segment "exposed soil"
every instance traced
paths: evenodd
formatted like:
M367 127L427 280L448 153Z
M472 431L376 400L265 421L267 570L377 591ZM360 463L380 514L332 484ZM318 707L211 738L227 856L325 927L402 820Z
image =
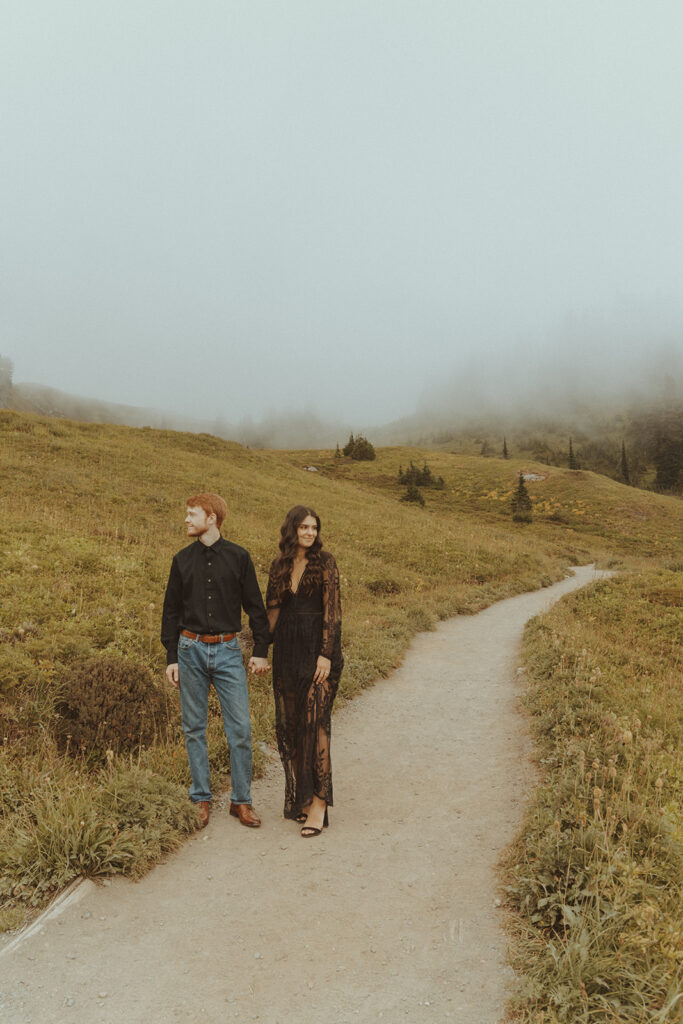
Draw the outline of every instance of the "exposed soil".
M264 820L263 828L250 831L228 815L224 801L215 804L210 826L137 884L119 878L105 885L85 883L19 941L7 936L0 954L0 1020L9 1024L164 1024L175 1021L204 1023L260 1021L264 1024L341 1024L345 1022L457 1022L461 1024L497 1024L502 1017L511 972L506 965L501 912L496 906L496 862L519 824L526 793L534 781L525 722L517 707L520 684L517 663L523 624L566 593L603 575L586 566L556 586L500 602L476 616L455 618L416 638L401 668L334 715L332 748L336 803L322 837L303 840L295 823L282 819L282 775L278 764L254 786L254 803Z

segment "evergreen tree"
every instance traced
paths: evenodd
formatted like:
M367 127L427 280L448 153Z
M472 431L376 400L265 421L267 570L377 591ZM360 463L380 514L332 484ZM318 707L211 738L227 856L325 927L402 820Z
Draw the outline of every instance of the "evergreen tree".
M434 486L435 481L431 470L427 464L425 463L423 467L422 474L422 482L423 486Z
M442 489L446 486L443 477L435 478L431 468L425 463L422 469L417 468L411 460L408 469L404 471L400 467L398 474L398 482L406 486L425 487L432 487L438 489Z
M654 458L656 469L655 488L660 491L676 491L678 486L680 474L683 469L683 447L677 440L670 438L660 438Z
M376 453L374 447L371 443L365 436L361 435L354 437L352 432L346 445L343 449L344 456L348 456L355 460L360 461L365 460L369 461L376 459Z
M572 442L572 438L570 436L569 443L569 468L572 470L576 470L579 468L577 459L574 454Z
M509 459L509 455L505 436L504 438L503 447L503 453L502 451L503 459L507 460Z
M401 499L403 501L416 503L423 507L426 504L424 498L419 489L416 485L410 484L407 488L406 492Z
M337 442L335 453L335 458L341 458L342 454L338 443Z
M622 440L622 445L620 465L620 476L623 483L630 485L631 483L629 468L626 455L625 442Z
M513 521L518 522L528 523L532 522L532 504L524 479L523 475L520 471L517 489L512 499L512 517Z
M373 445L365 436L359 435L355 440L350 454L352 459L358 461L373 461L376 457L376 453Z

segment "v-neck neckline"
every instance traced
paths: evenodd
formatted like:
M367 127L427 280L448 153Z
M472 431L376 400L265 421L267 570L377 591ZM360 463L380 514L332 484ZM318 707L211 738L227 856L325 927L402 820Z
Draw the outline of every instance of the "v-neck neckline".
M308 560L306 559L302 573L299 577L296 590L292 589L292 580L290 575L290 592L295 596L298 594L301 584L304 575L307 570L308 566Z

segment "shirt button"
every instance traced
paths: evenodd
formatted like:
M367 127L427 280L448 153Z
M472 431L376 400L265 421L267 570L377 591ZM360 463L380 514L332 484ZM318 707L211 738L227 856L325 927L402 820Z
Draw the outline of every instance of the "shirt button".
M211 595L209 595L208 599L210 600L212 599Z

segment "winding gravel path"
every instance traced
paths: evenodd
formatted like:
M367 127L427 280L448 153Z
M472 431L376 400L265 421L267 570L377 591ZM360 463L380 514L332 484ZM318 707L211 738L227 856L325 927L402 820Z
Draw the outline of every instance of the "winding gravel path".
M340 711L334 718L332 747L337 805L330 810L330 826L320 838L302 841L294 824L281 818L282 784L279 766L254 786L254 801L265 822L260 830L248 830L229 817L224 803L215 810L208 828L137 884L119 878L104 886L84 883L29 934L0 948L0 1021L15 1024L187 1024L259 1021L265 1024L338 1024L342 1022L457 1022L461 1024L497 1024L502 1015L509 977L496 898L495 864L518 824L526 792L533 781L525 723L517 708L517 661L523 625L563 595L604 575L584 566L556 586L500 602L476 616L455 618L416 638L400 669Z

